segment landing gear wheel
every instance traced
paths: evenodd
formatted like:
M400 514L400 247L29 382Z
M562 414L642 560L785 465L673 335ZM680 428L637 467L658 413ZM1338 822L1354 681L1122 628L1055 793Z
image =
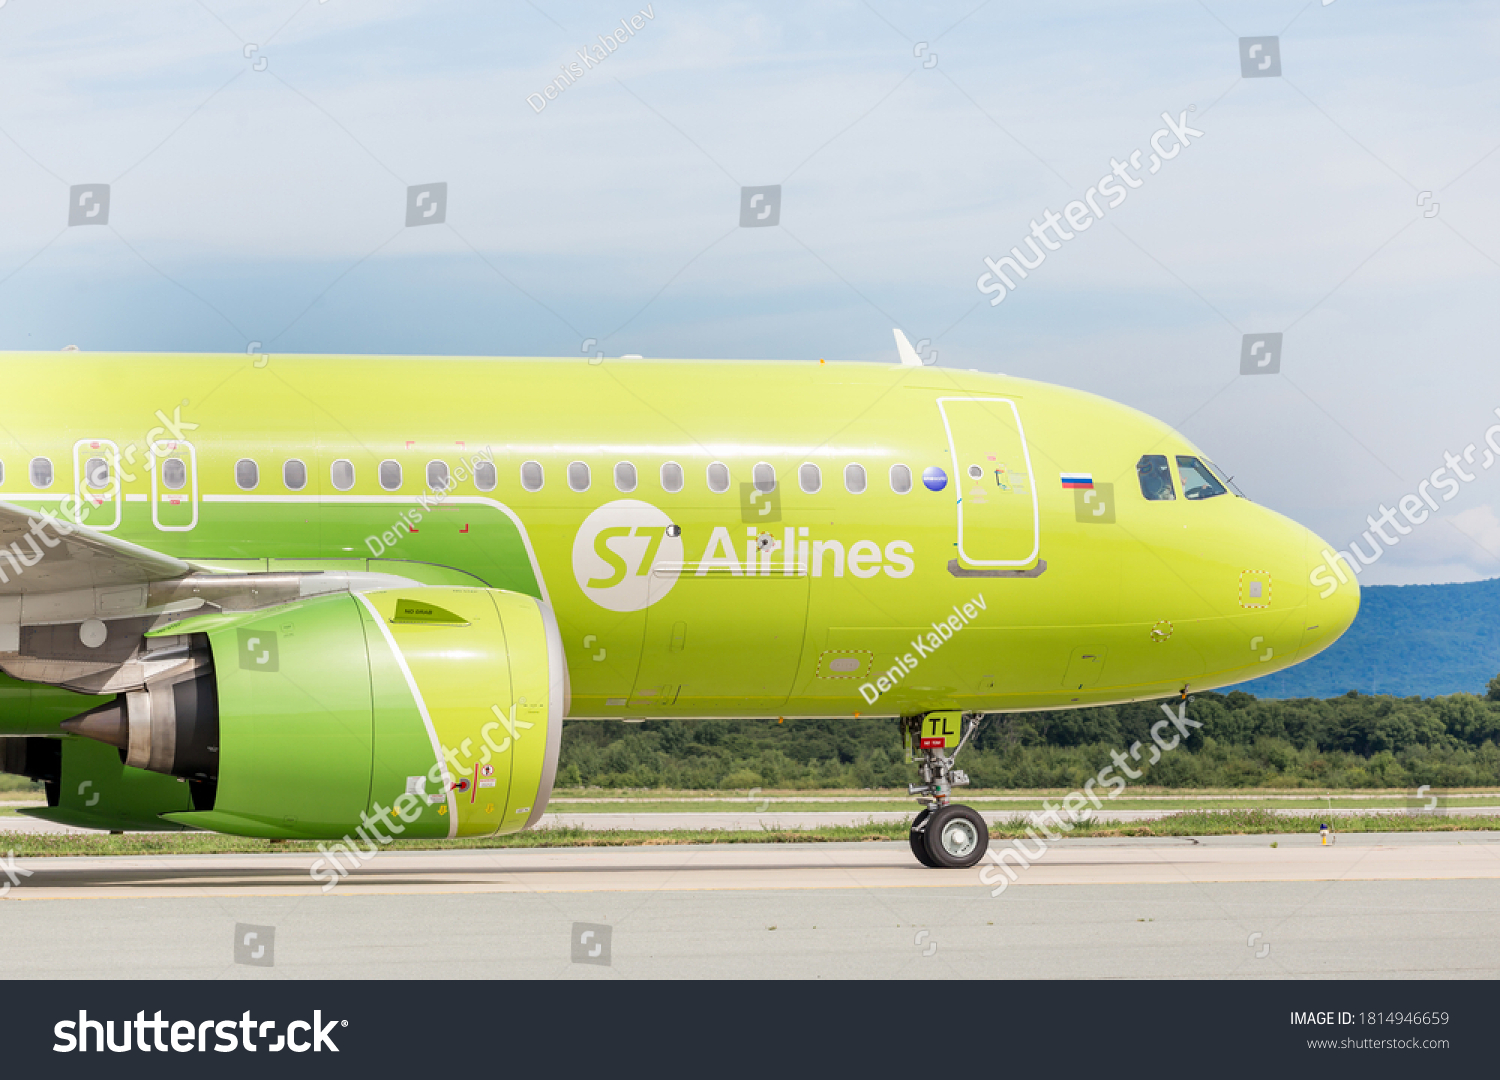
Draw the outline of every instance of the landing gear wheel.
M927 820L925 832L927 865L943 868L968 868L978 863L987 850L989 835L988 827L979 813L970 807L956 804L948 804L935 809Z
M922 826L934 811L931 806L923 808L912 821L909 836L909 842L912 853L921 864L930 868L934 868L939 865L933 861L926 848L926 833Z

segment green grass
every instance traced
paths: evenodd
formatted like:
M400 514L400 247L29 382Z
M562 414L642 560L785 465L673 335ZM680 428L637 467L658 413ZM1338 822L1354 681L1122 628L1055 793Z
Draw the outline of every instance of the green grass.
M738 797L715 800L660 801L647 799L618 802L551 802L548 812L561 815L676 813L804 813L915 812L916 804L913 799L858 799L813 802L794 799L770 802L762 811L763 797ZM1328 809L1329 803L1322 798L1249 799L1186 798L1163 800L1119 798L1108 802L1110 810L1175 810L1179 808L1209 810L1272 809ZM1043 809L1044 798L988 799L961 793L956 800L983 810L1013 810L1020 813ZM1408 792L1396 797L1333 800L1333 810L1404 810L1414 799ZM1447 797L1456 805L1500 805L1500 795L1491 795L1488 799ZM1052 796L1054 803L1064 796Z
M1320 822L1315 818L1285 816L1263 809L1220 811L1189 811L1150 821L1128 822L1085 823L1075 826L1072 835L1102 837L1178 837L1224 835L1287 834L1318 834ZM1388 833L1478 831L1500 831L1500 815L1451 817L1396 814L1358 814L1338 817L1331 822L1336 833ZM1012 821L991 825L991 838L1008 838L1025 835L1028 822Z
M1130 797L1145 800L1191 800L1214 797L1234 800L1283 798L1320 799L1331 797L1335 802L1353 798L1400 799L1411 794L1407 789L1372 788L1325 790L1316 788L1275 786L1230 788L1216 787L1185 788L1130 784ZM699 789L646 788L556 787L551 797L553 802L576 800L600 802L650 800L659 801L749 799L750 789L741 788L710 792ZM756 798L820 799L825 797L910 800L905 787L830 787L805 789L767 787L754 789ZM1012 788L968 786L960 791L965 800L1007 798L1058 798L1075 789L1071 787L1022 787ZM1500 785L1434 788L1434 792L1468 796L1500 794Z
M496 838L394 842L390 850L455 850L841 842L898 842L906 840L907 823L896 822L800 829L745 831L703 830L643 830L639 831L548 828ZM104 834L41 834L0 832L0 848L20 857L133 855L272 854L317 854L317 843L300 841L278 843L206 833L108 835ZM1263 834L1317 834L1316 819L1285 817L1260 809L1213 812L1191 811L1148 822L1079 824L1070 835L1090 837L1176 837ZM1500 815L1456 818L1396 815L1361 815L1338 818L1338 833L1500 831ZM992 824L991 838L1001 840L1024 836L1029 825L1022 819Z

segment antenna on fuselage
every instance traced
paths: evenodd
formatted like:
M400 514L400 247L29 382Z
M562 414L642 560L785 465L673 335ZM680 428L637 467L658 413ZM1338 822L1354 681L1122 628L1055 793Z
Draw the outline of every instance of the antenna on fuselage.
M900 329L896 328L894 332L900 363L904 366L923 366L920 356Z

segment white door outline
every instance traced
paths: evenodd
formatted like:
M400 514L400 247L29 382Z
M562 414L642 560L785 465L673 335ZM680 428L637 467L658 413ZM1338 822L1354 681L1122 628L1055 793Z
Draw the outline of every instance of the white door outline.
M195 448L188 442L180 440L156 440L151 443L150 458L152 519L156 528L162 531L189 531L195 527L198 521L199 492L198 487L198 473ZM168 457L182 450L186 450L188 458L189 488L191 519L187 525L162 525L159 510L163 498L176 497L161 495L159 489L159 465Z
M77 508L75 515L79 522L97 531L108 532L115 529L121 524L123 499L121 494L120 455L118 445L109 439L81 439L74 443L73 452L74 490ZM104 456L109 463L111 480L109 488L102 494L91 489L86 492L84 466L88 456ZM101 523L90 516L85 522L82 512L85 505L95 512L107 502L112 502L114 507L114 520L106 524ZM108 453L103 455L86 455L83 450L101 451L107 449Z
M1016 405L1011 399L981 396L951 396L938 398L937 402L949 444L953 470L952 482L956 485L957 503L957 543L960 560L972 566L1028 566L1034 563L1039 553L1040 537L1039 520L1038 484L1029 454L1029 446ZM966 476L961 467L948 416L944 406L944 402L981 402L1008 406L1014 419L1031 485L1032 526L1033 544L1031 551L1025 558L1014 560L975 559L965 552L964 539L963 484Z

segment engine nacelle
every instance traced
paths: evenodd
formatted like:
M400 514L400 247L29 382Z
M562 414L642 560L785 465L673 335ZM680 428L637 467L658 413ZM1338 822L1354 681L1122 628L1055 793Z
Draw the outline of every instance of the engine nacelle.
M412 838L480 836L516 831L539 820L552 790L568 691L561 637L549 606L525 595L490 589L415 587L326 596L250 612L200 615L158 628L151 637L170 639L196 661L175 666L168 680L129 693L66 724L66 730L120 746L128 764L193 780L195 810L162 815L183 825L258 837L338 839L375 820L383 834Z

